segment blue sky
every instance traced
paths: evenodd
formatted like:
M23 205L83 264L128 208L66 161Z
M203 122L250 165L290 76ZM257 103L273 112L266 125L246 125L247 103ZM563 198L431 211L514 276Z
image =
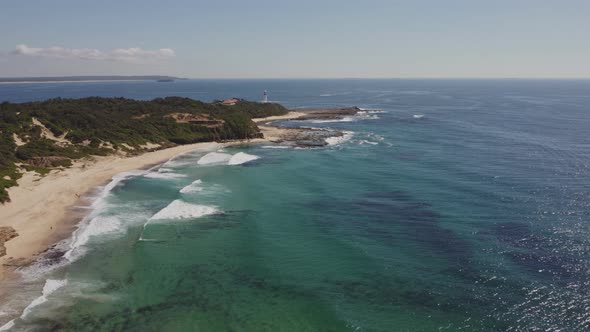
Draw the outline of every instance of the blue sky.
M207 1L105 0L97 1L65 0L1 0L0 5L0 77L64 75L105 75L166 74L192 78L399 77L590 77L590 1L584 0L489 0L335 1L297 1L225 0Z

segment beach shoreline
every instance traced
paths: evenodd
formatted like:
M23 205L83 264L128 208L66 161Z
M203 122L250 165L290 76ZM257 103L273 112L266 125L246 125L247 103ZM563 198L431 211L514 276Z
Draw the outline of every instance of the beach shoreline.
M32 263L39 255L58 242L69 238L86 213L74 208L78 205L85 205L83 201L85 196L94 189L111 181L113 177L120 173L149 168L167 161L179 155L193 151L207 151L231 145L263 143L279 139L281 134L290 130L273 126L260 126L265 138L246 140L239 140L221 143L213 142L196 143L148 152L135 156L128 157L117 155L86 158L75 162L73 166L64 170L53 171L42 178L33 172L24 173L17 186L8 189L12 201L0 206L0 226L13 227L19 235L5 243L6 255L0 258L0 282L16 276L14 269ZM285 115L252 120L259 122L294 119L302 116L297 111ZM6 296L5 292L0 289L0 295Z

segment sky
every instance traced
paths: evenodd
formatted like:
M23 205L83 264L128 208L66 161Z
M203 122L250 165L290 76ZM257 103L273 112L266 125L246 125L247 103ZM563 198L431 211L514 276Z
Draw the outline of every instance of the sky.
M590 1L586 0L365 0L361 1L345 0L208 0L99 0L0 0L0 77L91 75L168 75L190 78L507 78L590 78Z

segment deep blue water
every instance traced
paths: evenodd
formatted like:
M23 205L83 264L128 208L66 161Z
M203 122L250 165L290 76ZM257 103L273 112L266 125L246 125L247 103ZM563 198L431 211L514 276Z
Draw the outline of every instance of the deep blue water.
M185 155L150 172L166 176L140 174L128 177L107 193L101 206L83 225L92 225L75 261L41 276L68 283L47 296L49 300L15 323L17 328L87 330L332 331L579 331L590 330L590 187L588 183L590 158L590 80L190 80L171 83L135 82L0 85L0 100L19 102L57 97L116 96L144 99L175 95L210 101L234 97L258 100L266 88L272 100L291 108L334 106L352 106L382 110L341 122L303 124L353 132L350 140L318 150L270 149L268 144L224 149L219 153L234 154L242 151L260 158L252 162L236 166L197 164L209 150ZM159 214L183 210L173 201L182 202L192 217L144 223ZM224 211L199 217L195 205ZM138 241L141 236L153 241Z

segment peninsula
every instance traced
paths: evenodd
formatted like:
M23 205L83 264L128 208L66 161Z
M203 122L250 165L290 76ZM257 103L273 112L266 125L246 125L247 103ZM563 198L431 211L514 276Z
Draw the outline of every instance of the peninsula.
M25 171L34 171L41 175L49 173L52 169L67 168L76 160L91 156L106 156L114 154L135 155L145 152L194 143L262 138L262 134L252 118L286 115L288 111L284 106L272 103L258 103L242 100L238 103L228 106L221 102L207 103L186 98L176 97L159 98L149 101L143 101L121 98L109 98L91 97L80 99L51 99L43 102L13 103L5 102L0 104L0 177L0 203L8 202L10 198L6 189L15 185Z

